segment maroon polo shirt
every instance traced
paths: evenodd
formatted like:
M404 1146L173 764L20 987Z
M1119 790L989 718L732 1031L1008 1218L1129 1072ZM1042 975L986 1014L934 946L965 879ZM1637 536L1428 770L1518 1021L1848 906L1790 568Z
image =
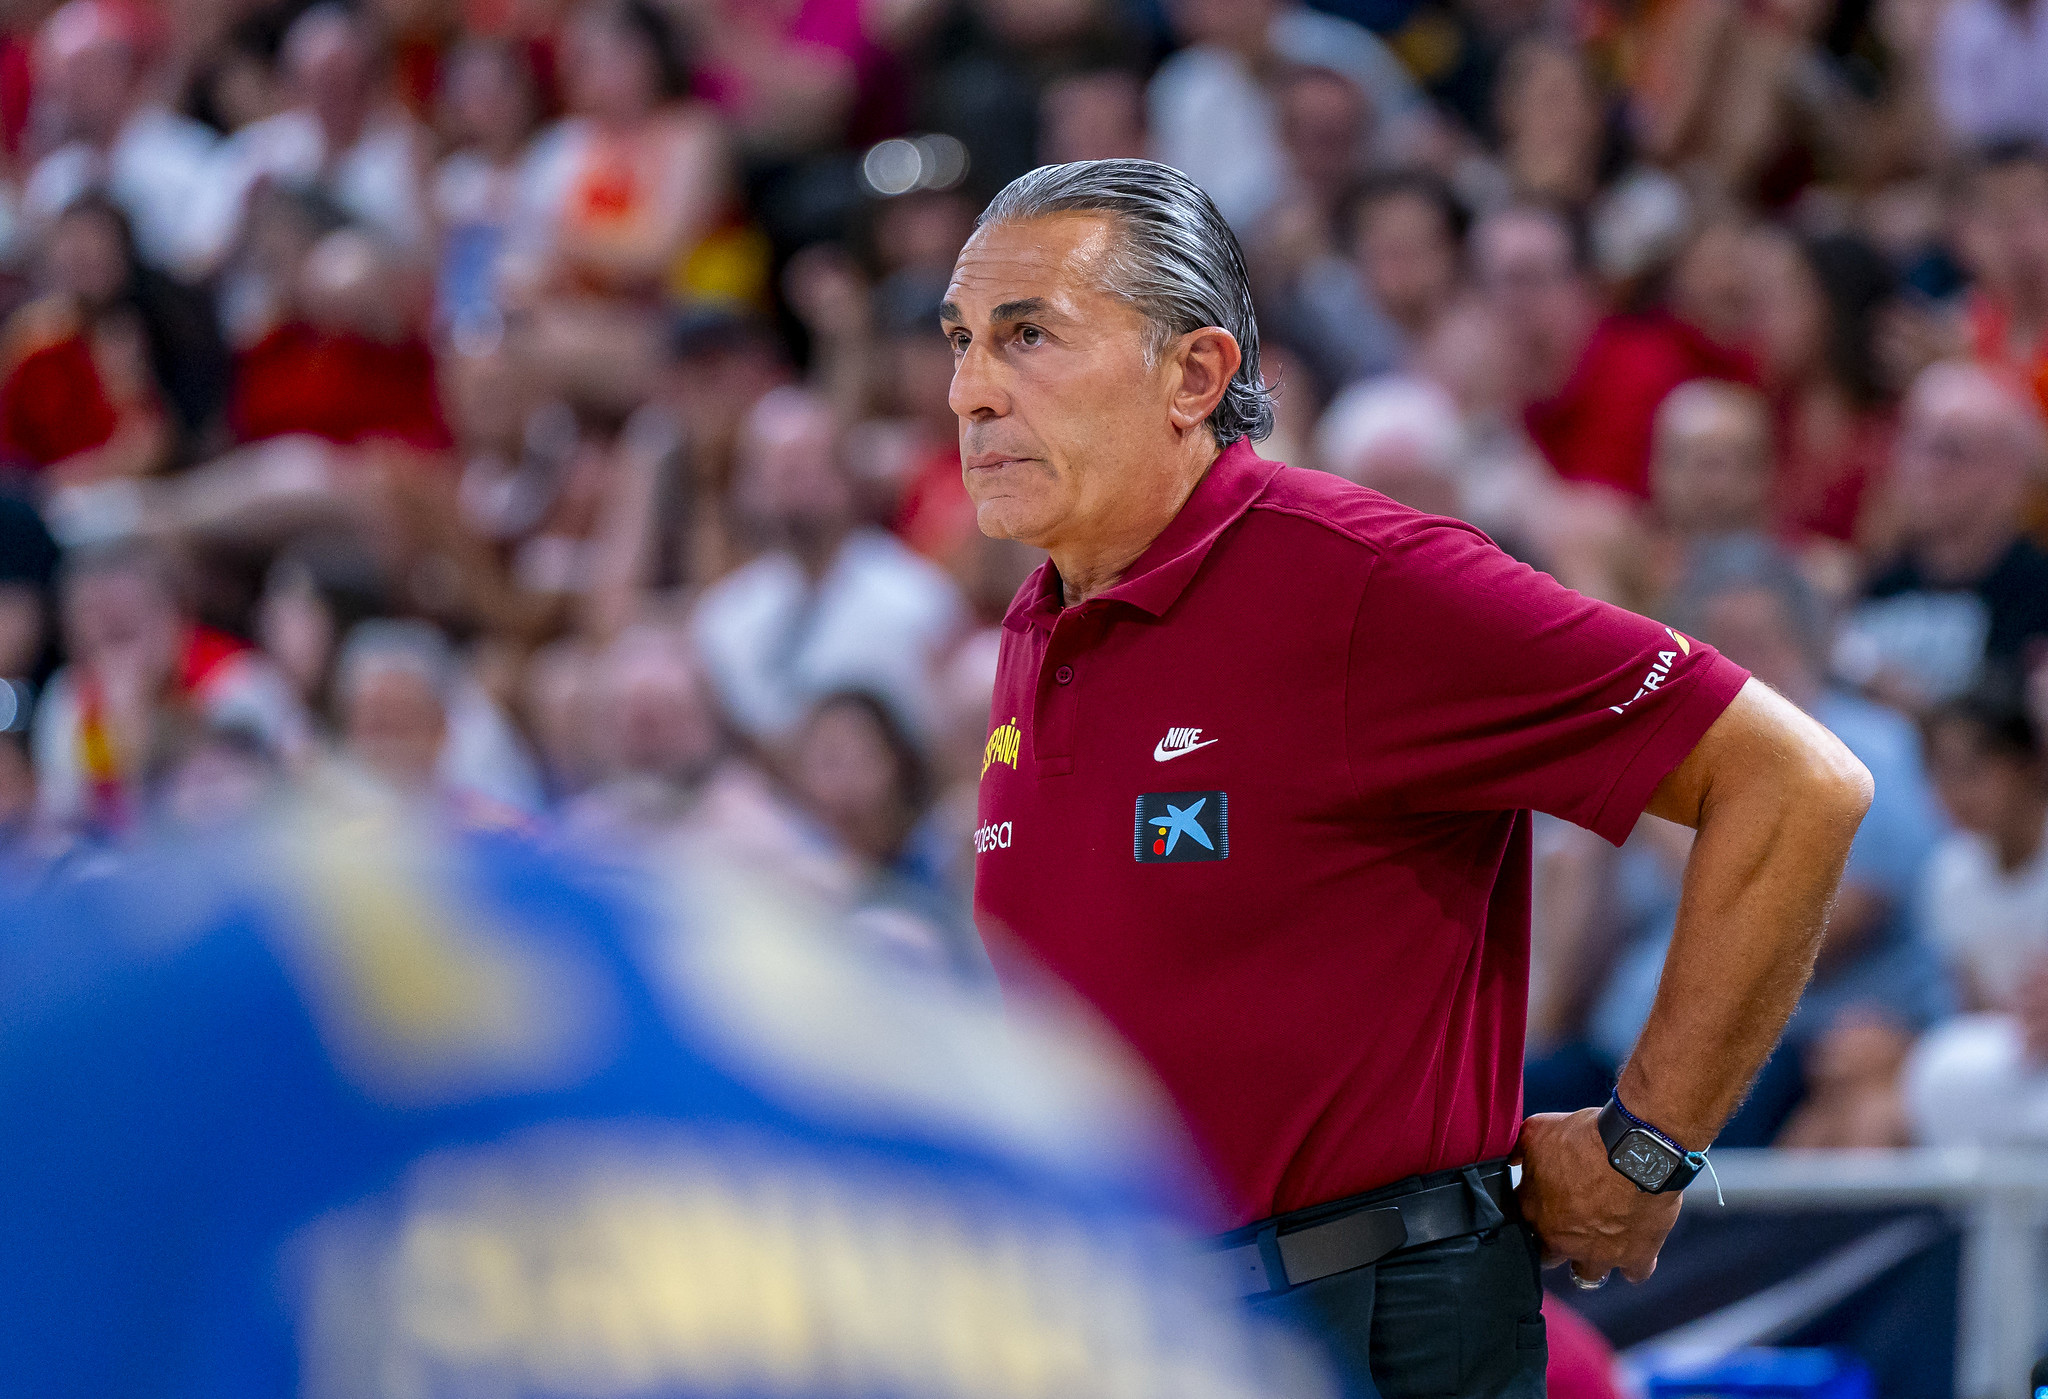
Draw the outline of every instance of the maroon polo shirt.
M1181 1108L1239 1223L1509 1152L1517 1134L1528 983L1531 809L1554 813L1620 843L1652 794L1737 693L1747 674L1697 641L1572 591L1504 554L1469 525L1417 513L1336 477L1264 461L1242 442L1223 452L1175 519L1113 590L1067 609L1050 563L1028 579L1006 616L976 831L977 916L1006 979L1042 965L1088 998L1149 1062Z

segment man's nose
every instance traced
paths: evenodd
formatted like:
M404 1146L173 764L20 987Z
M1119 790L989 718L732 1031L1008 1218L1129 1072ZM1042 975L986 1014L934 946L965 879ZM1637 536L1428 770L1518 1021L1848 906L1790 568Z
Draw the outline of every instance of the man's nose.
M957 361L949 392L949 405L956 415L966 421L1005 416L1009 410L1006 391L1002 382L1001 368L994 355L979 345L970 345Z

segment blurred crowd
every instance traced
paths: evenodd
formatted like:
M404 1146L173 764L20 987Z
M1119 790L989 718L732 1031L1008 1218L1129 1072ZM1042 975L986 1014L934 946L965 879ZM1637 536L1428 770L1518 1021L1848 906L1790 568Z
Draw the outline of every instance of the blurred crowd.
M1039 163L1146 154L1197 177L1238 232L1255 282L1279 424L1262 452L1476 524L1536 567L1720 648L1840 733L1878 778L1811 994L1727 1142L1830 1145L2048 1137L2048 4L2048 0L370 0L16 0L0 26L0 859L22 878L68 878L153 831L220 827L289 783L371 783L471 823L619 853L684 843L817 898L875 951L980 984L987 966L970 919L975 809L1003 611L1038 555L980 535L961 481L937 304L979 207L1006 181ZM1540 824L1530 1108L1601 1102L1653 996L1689 833L1649 817L1620 852L1561 822Z

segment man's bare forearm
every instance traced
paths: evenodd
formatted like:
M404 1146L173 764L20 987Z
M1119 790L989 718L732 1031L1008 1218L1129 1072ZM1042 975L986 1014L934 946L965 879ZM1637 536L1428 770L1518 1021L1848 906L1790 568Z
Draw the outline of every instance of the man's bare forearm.
M1693 1150L1710 1144L1775 1046L1813 969L1851 841L1870 800L1870 775L1839 741L1781 697L1752 680L1682 766L1657 790L1650 812L1697 828L1672 943L1651 1015L1621 1077L1620 1094L1630 1109Z

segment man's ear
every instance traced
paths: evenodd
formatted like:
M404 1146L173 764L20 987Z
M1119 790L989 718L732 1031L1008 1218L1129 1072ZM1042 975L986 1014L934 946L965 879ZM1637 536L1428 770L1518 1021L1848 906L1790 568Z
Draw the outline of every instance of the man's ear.
M1177 431L1185 433L1203 425L1219 404L1242 362L1242 353L1234 337L1226 330L1211 325L1180 336L1168 353L1178 370L1178 381L1169 399L1169 416Z

